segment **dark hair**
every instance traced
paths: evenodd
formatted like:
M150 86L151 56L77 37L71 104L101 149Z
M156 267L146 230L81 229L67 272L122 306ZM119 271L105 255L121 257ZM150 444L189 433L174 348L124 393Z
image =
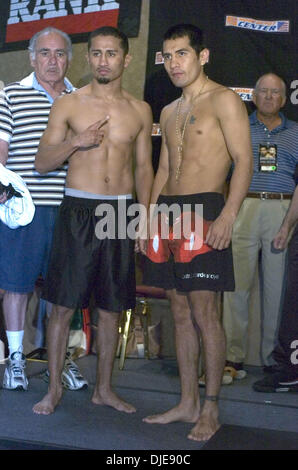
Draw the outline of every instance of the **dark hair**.
M90 50L91 46L92 39L98 36L112 36L117 38L120 39L120 45L124 52L124 56L128 54L129 48L128 40L127 36L116 28L109 26L106 26L99 28L90 33L89 37L88 38L88 51Z
M189 24L178 24L173 26L168 29L164 35L163 39L164 41L172 39L175 39L183 37L188 37L190 45L196 52L198 56L205 47L203 44L203 31L195 25Z

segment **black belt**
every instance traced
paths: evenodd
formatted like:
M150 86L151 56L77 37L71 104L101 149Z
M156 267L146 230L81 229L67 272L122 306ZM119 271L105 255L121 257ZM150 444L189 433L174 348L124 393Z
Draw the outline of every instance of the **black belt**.
M277 199L278 200L288 199L292 199L292 194L284 193L263 192L248 192L246 197L253 198L257 198L263 200Z

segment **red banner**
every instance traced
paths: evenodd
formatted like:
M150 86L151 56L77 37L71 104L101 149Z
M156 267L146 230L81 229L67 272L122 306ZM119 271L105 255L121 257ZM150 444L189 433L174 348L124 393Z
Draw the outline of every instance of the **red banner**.
M7 25L6 36L6 41L7 43L27 40L31 38L35 33L49 26L51 26L60 29L69 34L77 34L83 32L90 32L102 26L113 26L117 28L119 9L114 10L100 11L96 12L71 15L60 17L27 22L23 22Z
M86 41L90 32L102 26L112 26L117 27L129 37L137 37L139 32L140 18L142 0L136 0L38 0L0 0L0 52L9 50L24 49L28 47L28 42L35 33L49 26L57 28L67 33L71 36L73 42L79 42Z

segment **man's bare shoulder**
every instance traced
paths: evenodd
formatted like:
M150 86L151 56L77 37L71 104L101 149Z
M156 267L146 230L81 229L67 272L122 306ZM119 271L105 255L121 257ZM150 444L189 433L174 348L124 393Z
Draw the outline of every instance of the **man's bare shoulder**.
M129 93L125 90L122 90L123 97L133 106L142 111L147 110L147 111L151 110L151 108L149 104L145 101L137 98Z
M212 85L209 91L210 97L210 98L215 106L236 106L243 105L243 103L239 95L233 90L232 89L212 81Z
M167 105L163 107L162 112L161 110L161 115L160 119L164 121L165 120L170 116L177 107L177 104L179 100L179 98L178 98Z
M64 102L74 103L83 99L88 96L90 96L92 95L89 83L88 85L85 86L81 88L79 88L66 95L62 96L69 99L69 100Z
M122 93L123 97L128 103L135 111L141 119L143 121L153 120L152 119L152 111L150 106L146 101L138 99L129 93L125 90L122 90Z
M211 114L215 116L218 119L222 126L226 127L228 124L232 124L234 126L246 126L247 129L249 125L247 109L244 103L238 94L233 90L224 86L213 87L212 93L210 90L210 106Z
M74 90L70 93L62 95L55 100L53 107L55 107L55 109L59 109L64 108L65 110L69 109L73 109L73 108L78 106L83 100L84 102L84 97L85 97L90 94L88 90L88 85L84 87L79 89Z
M54 102L53 107L58 107L66 105L66 106L70 104L75 101L75 97L78 91L79 90L75 90L70 93L65 93L57 97Z
M135 102L135 106L142 112L149 113L151 114L151 108L149 104L145 101L141 100L136 100Z
M70 96L78 97L83 96L84 96L92 94L91 87L91 85L89 84L86 85L80 88L78 88L69 95Z

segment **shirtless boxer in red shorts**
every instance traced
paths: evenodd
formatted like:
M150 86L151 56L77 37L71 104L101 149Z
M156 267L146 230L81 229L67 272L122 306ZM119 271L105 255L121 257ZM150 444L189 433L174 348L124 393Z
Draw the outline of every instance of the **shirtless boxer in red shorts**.
M199 441L208 439L219 429L218 406L217 402L225 361L225 338L217 310L217 292L234 288L232 260L230 244L233 224L248 189L252 171L252 156L248 117L245 107L238 95L231 90L211 80L204 74L204 66L209 58L209 51L203 46L201 30L192 25L178 25L169 29L164 37L163 52L165 69L174 85L183 89L181 97L164 108L161 113L162 145L159 166L155 179L150 204L203 204L203 216L206 236L201 247L195 253L185 247L191 248L190 240L174 240L169 237L156 244L160 233L150 234L145 269L145 283L165 288L170 301L175 323L177 356L181 381L181 399L179 404L165 413L150 416L144 419L148 423L169 423L175 421L187 421L195 424L188 437ZM206 392L204 404L201 410L198 389L198 371L199 341L198 330L201 335L205 352L206 380ZM223 193L227 176L233 161L234 167L228 198L224 201ZM145 253L146 243L142 243L141 249Z

